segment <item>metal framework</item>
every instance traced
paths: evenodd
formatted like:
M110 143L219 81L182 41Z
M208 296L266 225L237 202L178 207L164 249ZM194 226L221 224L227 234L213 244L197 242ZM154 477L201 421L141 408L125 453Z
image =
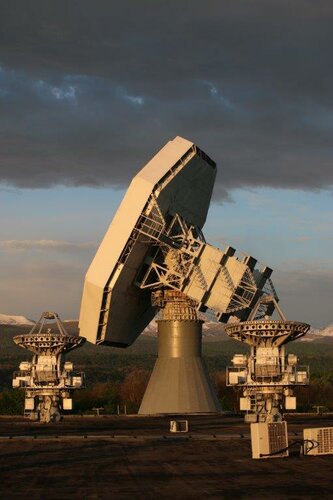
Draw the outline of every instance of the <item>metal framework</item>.
M35 353L31 362L25 361L20 363L20 370L13 373L13 387L25 389L25 415L32 419L46 423L60 420L62 410L72 410L71 396L74 390L82 388L84 384L84 374L79 372L73 372L73 363L64 360L63 355L72 350L79 347L85 342L85 338L76 336L68 335L57 313L51 312L44 312L39 320L28 334L18 335L13 340L18 345ZM56 325L57 331L52 333L49 321Z
M194 144L181 137L177 137L165 145L134 177L87 272L83 291L79 326L81 334L92 342L124 347L131 345L155 316L155 311L151 304L151 292L160 289L179 291L195 302L197 311L201 312L212 311L218 321L226 323L230 318L240 321L247 320L254 306L262 295L272 294L277 300L277 296L270 280L272 269L258 264L252 256L240 256L230 245L221 250L207 243L202 232L210 202L216 174L216 164ZM262 304L257 316L271 314L270 305Z
M270 296L263 296L252 311L248 321L230 324L225 327L226 333L231 337L250 346L250 355L236 354L232 360L233 366L227 368L227 385L241 388L244 396L240 398L240 409L246 412L246 420L252 422L274 422L282 420L282 413L284 409L296 409L296 399L293 395L293 387L301 385L309 385L309 366L299 366L297 356L293 354L286 354L285 347L287 343L297 339L306 334L310 327L308 324L287 320L274 297ZM254 320L258 312L263 310L262 306L272 304L278 313L280 319L274 320L267 317L262 320Z
M222 300L215 300L216 305L212 307L216 314L217 319L225 321L228 316L237 315L243 317L248 315L258 293L273 294L277 301L277 296L270 279L263 279L264 273L256 269L256 274L263 282L261 286L265 286L264 290L260 291L254 275L247 263L253 257L247 256L241 261L234 256L235 250L229 247L223 252L206 243L203 233L199 227L188 224L179 214L175 214L168 223L164 218L156 200L152 196L148 203L149 211L149 216L143 214L133 232L128 245L132 246L136 240L151 244L151 249L138 273L135 284L142 289L150 289L167 288L181 291L197 302L198 310L206 311L209 295L217 293ZM130 250L126 247L121 259L123 265L126 261L126 256L130 255ZM267 313L267 306L263 302L257 316ZM212 250L207 258L204 253L207 249ZM227 301L226 308L221 306Z

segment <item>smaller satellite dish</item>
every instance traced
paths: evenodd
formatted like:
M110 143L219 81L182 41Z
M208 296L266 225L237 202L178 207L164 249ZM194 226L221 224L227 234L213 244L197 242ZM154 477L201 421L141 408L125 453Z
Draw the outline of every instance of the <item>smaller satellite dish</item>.
M43 313L29 333L15 336L13 340L19 346L30 351L34 354L31 362L25 361L20 364L20 371L13 374L13 387L25 389L25 413L33 420L38 420L46 423L60 421L62 410L72 410L71 396L74 390L82 388L84 384L84 373L73 373L73 363L63 361L63 355L68 352L83 345L85 341L83 337L68 335L57 313L48 311Z
M260 298L246 322L230 323L225 327L226 333L232 338L250 346L250 354L235 354L232 360L233 366L227 369L227 385L240 388L243 393L240 399L240 410L246 411L245 421L266 423L270 424L282 421L285 410L296 409L296 398L293 394L294 387L308 385L309 378L308 367L298 365L298 359L296 355L285 352L285 344L300 338L306 334L311 325L301 322L287 320L274 297L268 295ZM278 313L278 319L272 319L268 317L261 319L256 319L256 314L261 306L268 303L272 305Z

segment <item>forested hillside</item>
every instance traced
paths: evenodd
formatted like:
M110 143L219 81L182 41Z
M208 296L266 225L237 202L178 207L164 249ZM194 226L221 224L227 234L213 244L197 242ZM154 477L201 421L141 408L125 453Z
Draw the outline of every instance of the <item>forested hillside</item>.
M157 338L143 335L128 349L120 349L93 345L87 342L84 346L68 354L68 359L74 362L76 370L86 372L86 389L77 392L75 396L75 412L89 412L95 407L103 407L106 412L115 413L119 404L123 408L125 404L128 412L136 412L138 408L157 355ZM295 342L288 346L288 351L298 355L300 364L310 366L311 383L309 388L298 389L299 399L298 404L299 410L309 410L314 405L322 405L333 410L333 343ZM12 372L17 370L21 361L31 359L32 354L16 346L12 339L15 335L29 331L29 327L5 326L1 325L0 330L0 414L13 413L23 413L23 391L11 389ZM230 364L233 354L247 352L247 347L233 340L210 340L203 343L204 358L215 385L224 410L237 411L239 392L225 386L225 368ZM77 334L77 323L65 323L69 333Z

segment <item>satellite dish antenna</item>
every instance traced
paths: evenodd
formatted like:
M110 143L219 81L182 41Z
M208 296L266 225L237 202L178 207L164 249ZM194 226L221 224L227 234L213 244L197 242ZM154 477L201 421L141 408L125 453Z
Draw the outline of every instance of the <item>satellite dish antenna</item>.
M240 388L244 391L240 401L240 409L246 411L245 422L264 422L271 423L283 420L283 414L285 410L296 409L296 398L293 393L294 387L308 385L309 381L309 371L307 366L299 366L297 355L286 353L285 345L305 335L310 328L309 324L286 319L275 298L271 296L266 296L260 298L247 321L235 323L229 323L225 328L226 333L232 338L250 346L250 354L235 354L232 360L233 366L227 368L227 385ZM279 319L272 319L268 317L261 319L255 319L257 311L263 303L273 303Z
M271 268L255 269L257 261L252 257L236 258L234 248L228 247L223 251L206 243L202 230L208 211L216 175L216 164L193 143L179 136L165 145L157 154L133 179L89 268L85 279L79 323L80 333L91 342L123 347L131 345L154 317L158 307L163 313L158 323L159 343L159 356L138 413L194 413L219 411L220 407L204 366L201 355L202 322L197 314L211 308L218 321L226 322L231 316L235 320L246 320L260 297L267 292L275 294L270 281ZM260 313L271 314L270 305L262 305Z
M25 413L33 420L38 420L45 423L60 421L62 410L72 410L72 392L83 387L84 383L84 374L73 373L73 363L62 360L66 353L83 345L85 341L83 337L68 335L57 313L46 310L28 334L17 335L13 339L17 345L32 352L34 356L31 362L25 361L20 363L20 372L14 372L13 381L13 388L25 388ZM56 331L52 331L55 326Z

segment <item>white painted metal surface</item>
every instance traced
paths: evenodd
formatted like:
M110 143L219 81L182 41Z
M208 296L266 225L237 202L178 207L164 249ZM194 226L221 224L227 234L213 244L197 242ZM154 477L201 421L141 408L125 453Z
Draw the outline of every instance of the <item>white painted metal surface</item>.
M278 305L274 303L275 307L279 311L280 319L273 319L254 320L250 315L249 321L228 324L225 329L227 334L234 339L244 342L250 346L250 351L249 355L235 354L232 360L233 367L227 367L227 385L241 388L243 393L240 402L240 409L247 412L247 418L250 413L260 422L275 422L282 419L283 410L296 410L296 398L293 394L293 387L303 385L309 385L309 370L307 366L299 366L297 356L292 354L285 354L285 344L306 334L310 327L308 324L292 321L287 321ZM263 297L262 300L275 302L275 298ZM255 315L255 308L251 314Z
M208 211L216 173L215 163L193 143L178 137L163 148L134 178L88 270L84 286L79 323L80 333L91 342L126 347L132 343L156 315L155 306L164 308L164 323L159 320L159 356L138 413L186 413L219 412L220 407L201 356L201 324L196 315L197 311L204 312L208 309L214 311L217 319L226 322L231 316L236 320L247 319L260 296L270 294L276 296L270 277L272 271L269 267L256 268L257 262L252 256L238 257L231 246L221 250L207 243L201 231ZM193 311L188 318L188 305L176 313L175 302L168 293L177 293L193 304ZM272 313L271 304L262 304L259 315ZM173 309L172 320L168 317L168 299ZM179 353L184 344L186 349ZM163 296L168 298L164 304ZM163 345L168 347L164 353Z
M288 445L287 423L284 420L283 422L269 423L253 423L250 425L251 433L252 457L254 459L277 458L287 457L289 454L287 449Z
M325 427L323 428L308 428L303 430L304 448L304 455L320 455L333 454L333 427Z
M15 336L13 340L18 345L33 352L33 358L31 362L24 361L19 364L20 372L14 372L12 384L14 388L21 388L25 390L25 414L33 420L39 420L43 422L58 421L61 417L61 410L72 410L72 402L71 395L74 390L84 387L84 374L73 373L73 362L63 362L63 354L80 346L85 342L84 338L67 334L57 314L53 312L45 312L29 333ZM55 323L58 331L51 331ZM47 324L47 320L53 322Z
M126 347L131 344L156 315L150 299L152 290L166 288L180 291L197 303L197 310L204 311L208 308L214 310L218 320L226 322L230 316L240 319L246 319L266 287L274 294L270 280L271 268L254 269L257 261L251 256L237 258L234 248L228 247L223 251L206 243L201 230L206 218L216 173L215 163L194 144L178 136L163 148L134 178L105 236L87 273L84 286L79 323L80 333L92 342Z
M192 143L180 137L167 143L141 171L134 177L118 210L88 270L85 280L79 324L80 334L92 342L102 342L123 346L131 344L153 318L155 313L150 302L150 290L142 291L134 284L137 273L148 250L152 246L147 234L137 234L137 229L152 222L148 230L158 232L163 230L163 221L156 223L156 216L168 217L179 213L192 224L201 228L205 221L207 215L216 173L215 163L211 160ZM161 214L155 214L157 205Z

